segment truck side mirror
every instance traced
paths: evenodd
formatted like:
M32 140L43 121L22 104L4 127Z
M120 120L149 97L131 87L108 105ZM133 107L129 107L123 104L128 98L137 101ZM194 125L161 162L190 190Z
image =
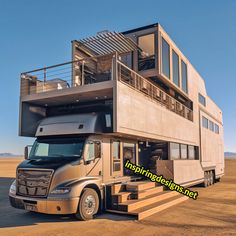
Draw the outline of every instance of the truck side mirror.
M29 156L30 150L32 146L33 145L27 145L26 147L25 145L24 152L24 159L27 160Z

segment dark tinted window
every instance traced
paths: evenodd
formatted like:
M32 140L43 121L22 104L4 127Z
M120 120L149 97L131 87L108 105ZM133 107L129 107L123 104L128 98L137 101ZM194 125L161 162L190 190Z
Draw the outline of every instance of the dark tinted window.
M173 81L178 87L179 85L179 56L174 52L176 51L172 50L172 69L173 77Z
M154 34L147 34L149 35L140 36L138 39L138 44L141 51L139 51L138 56L138 70L141 71L155 68L155 38Z
M209 129L214 132L214 123L211 121L209 121Z
M198 97L199 103L200 103L204 106L206 106L206 100L204 96L199 93Z
M208 129L208 119L203 116L202 119L202 125L203 127Z
M182 60L181 63L181 70L182 78L181 76L182 80L182 90L187 93L188 92L187 83L187 66Z
M162 73L169 78L170 78L170 49L169 44L164 40L166 39L162 38Z

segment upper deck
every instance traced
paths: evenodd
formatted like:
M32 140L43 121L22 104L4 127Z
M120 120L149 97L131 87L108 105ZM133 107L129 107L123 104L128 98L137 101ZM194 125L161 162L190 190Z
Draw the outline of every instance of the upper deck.
M211 102L206 93L204 82L193 68L188 61L164 31L159 24L149 26L121 33L117 33L103 32L94 37L90 37L86 39L72 41L72 61L27 72L21 73L21 106L20 135L33 136L33 131L27 131L27 126L26 117L31 117L32 121L32 125L44 117L57 114L65 114L72 111L73 109L79 112L86 111L92 112L108 110L113 114L113 132L117 131L117 116L123 117L117 112L122 110L118 103L124 102L119 97L126 96L121 92L119 83L131 89L128 94L135 93L136 99L144 102L148 100L154 102L155 108L159 106L162 110L165 109L171 112L164 115L173 114L178 115L182 121L178 119L180 123L191 122L198 122L198 112L199 108L198 97L199 92L209 99L208 105ZM221 124L221 119L217 106L213 107L210 112ZM210 107L205 108L201 108L206 110Z

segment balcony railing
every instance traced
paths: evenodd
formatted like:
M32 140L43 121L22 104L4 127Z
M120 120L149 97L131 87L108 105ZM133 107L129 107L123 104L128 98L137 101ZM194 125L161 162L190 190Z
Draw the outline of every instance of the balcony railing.
M65 63L43 68L37 70L26 72L21 74L21 96L59 90L82 86L88 84L98 83L103 81L112 80L112 61L113 55L104 55L106 56L92 57L88 58Z
M169 95L142 76L136 72L132 70L124 64L122 62L118 61L118 79L122 82L130 86L134 89L140 92L141 92L147 96L151 99L159 103L164 106L168 109L185 118L191 121L193 121L193 111Z
M41 93L46 92L62 90L105 81L114 80L118 80L138 91L144 94L154 101L164 106L168 109L185 118L193 122L193 111L166 93L158 87L136 72L134 71L118 60L116 54L111 54L103 56L86 58L86 59L69 62L39 69L21 74L21 96Z

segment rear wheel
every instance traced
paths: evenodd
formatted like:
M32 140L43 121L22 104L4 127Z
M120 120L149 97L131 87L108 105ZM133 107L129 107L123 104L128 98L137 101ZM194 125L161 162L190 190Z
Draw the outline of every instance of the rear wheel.
M208 187L210 185L209 172L207 171L205 172L204 173L204 187Z
M85 188L83 191L81 196L80 199L77 212L75 215L76 218L80 220L88 220L93 219L94 215L98 212L99 204L99 200L97 192L93 189L89 188Z
M210 171L210 185L213 185L214 183L214 172L212 171Z

